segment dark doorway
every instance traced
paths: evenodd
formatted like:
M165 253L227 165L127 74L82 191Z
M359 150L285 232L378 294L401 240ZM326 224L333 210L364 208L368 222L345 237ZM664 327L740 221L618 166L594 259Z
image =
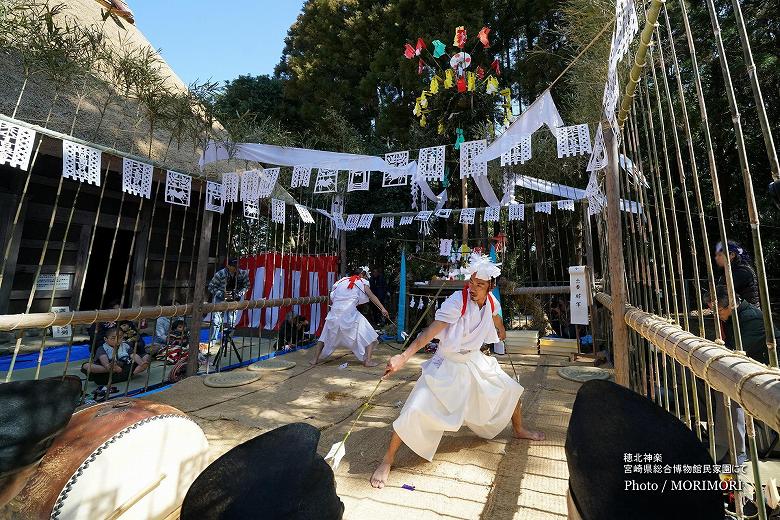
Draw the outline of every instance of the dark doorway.
M131 246L133 235L132 231L124 230L119 230L116 235L110 267L109 262L115 230L110 228L97 228L95 232L95 238L88 264L85 277L84 293L81 301L80 310L88 310L106 308L110 308L112 303L122 299L124 289L124 307L129 305L131 290L132 272L127 273L127 269L132 269ZM126 272L128 277L128 285L124 287ZM105 296L102 295L105 283Z

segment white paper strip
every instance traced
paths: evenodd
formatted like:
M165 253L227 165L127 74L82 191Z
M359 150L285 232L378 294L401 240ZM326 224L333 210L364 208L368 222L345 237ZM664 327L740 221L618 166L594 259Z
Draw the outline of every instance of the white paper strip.
M223 174L222 178L222 182L225 192L224 202L239 202L239 192L240 178L237 172L228 172Z
M443 180L444 176L445 156L445 146L438 146L436 147L424 148L420 150L418 158L418 174L422 176L425 180Z
M275 199L271 199L271 221L278 224L284 224L286 215L286 205L283 200Z
M395 226L395 221L394 217L390 216L392 217L382 217L381 224L381 228L387 229L390 228L394 228Z
M358 224L358 228L362 228L366 229L370 228L371 225L373 221L374 215L375 214L362 214L364 215L360 215L360 219Z
M561 201L557 201L557 205L558 209L562 210L571 211L573 212L575 210L574 205L574 201L572 200L559 200Z
M509 204L509 221L523 221L524 219L525 208L524 204Z
M476 211L475 208L464 208L460 214L459 223L464 224L473 224L475 219L475 215Z
M295 204L295 207L301 219L304 223L311 224L315 223L313 217L309 211L306 207L300 204Z
M370 182L370 171L360 171L350 170L349 173L347 192L360 191L365 191L369 190Z
M337 188L338 176L338 170L324 169L320 168L318 171L315 183L314 192L315 194L322 193L335 193Z
M151 198L151 193L153 169L152 165L129 159L123 157L122 191L131 194L149 199Z
M293 170L291 184L291 188L302 187L309 187L310 184L311 168L300 166L295 166Z
M192 178L188 175L168 170L166 178L166 183L165 200L169 203L184 206L190 206L191 188L191 184Z
M440 239L440 256L449 257L451 253L453 239Z
M586 266L574 266L569 267L570 281L570 324L588 324L589 299L589 288L587 284Z
M452 210L453 209L447 208L441 208L435 212L435 216L441 218L449 218L451 214Z
M500 207L486 207L484 213L483 217L483 221L488 222L490 221L495 222L500 219Z
M223 213L225 208L224 191L224 187L222 183L207 181L206 184L205 209L212 212Z
M249 219L258 220L260 215L260 211L259 200L253 201L243 201L244 217Z
M414 217L412 216L401 216L399 221L399 225L408 225L412 223Z
M587 166L586 171L591 172L597 171L607 166L608 161L604 144L603 135L604 134L600 123L597 127L592 153Z
M538 213L542 213L551 214L552 210L551 202L539 202L534 205L534 210Z
M508 166L512 165L523 164L531 159L531 136L529 135L521 140L521 141L508 151L501 155L500 166Z
M0 165L7 164L12 167L27 171L36 134L35 131L7 122L0 122Z
M63 151L63 166L62 177L69 178L81 182L89 183L100 187L101 152L97 149L86 146L65 140L62 141Z
M486 150L487 145L486 140L477 140L460 143L460 178L487 176L487 162L483 161L475 161L474 158Z
M265 198L270 197L277 182L280 172L280 168L266 168L259 173L258 194L260 198Z

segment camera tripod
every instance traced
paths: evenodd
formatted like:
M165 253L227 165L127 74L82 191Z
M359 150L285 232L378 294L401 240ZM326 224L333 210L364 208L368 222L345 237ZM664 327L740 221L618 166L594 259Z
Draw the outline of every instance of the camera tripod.
M222 332L221 344L220 347L215 355L213 363L215 370L219 370L221 360L231 347L239 362L242 362L242 358L239 351L236 346L232 336L234 329L232 326L224 328Z

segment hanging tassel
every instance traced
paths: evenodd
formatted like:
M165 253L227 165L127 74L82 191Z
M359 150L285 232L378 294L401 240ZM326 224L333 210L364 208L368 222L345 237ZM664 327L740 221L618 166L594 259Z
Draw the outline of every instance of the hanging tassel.
M420 309L420 310L424 308L423 298L421 297L420 297L418 305L418 309Z
M410 308L414 308L416 305L416 303L414 298L412 295L410 302Z

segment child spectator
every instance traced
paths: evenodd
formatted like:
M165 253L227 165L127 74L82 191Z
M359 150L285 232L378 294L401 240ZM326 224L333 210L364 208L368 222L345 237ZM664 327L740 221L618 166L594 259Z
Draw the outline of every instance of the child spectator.
M165 354L164 358L168 364L174 364L187 354L189 335L184 320L178 319L172 323L171 329L169 333L164 352Z
M290 312L280 327L277 348L285 351L289 351L293 350L304 341L304 335L309 325L309 321L302 316Z
M133 376L143 373L149 367L149 355L142 357L133 351L129 345L121 340L122 333L118 327L112 327L105 331L104 344L97 349L92 361L82 364L81 371L85 374L89 374L89 379L99 384L107 384L109 372L113 372L111 380L115 382L122 382Z

